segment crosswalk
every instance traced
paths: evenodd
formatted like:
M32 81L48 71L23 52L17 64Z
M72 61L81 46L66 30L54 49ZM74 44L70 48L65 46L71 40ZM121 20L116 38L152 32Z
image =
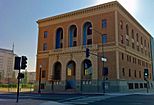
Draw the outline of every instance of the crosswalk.
M85 105L99 101L104 100L108 98L115 97L113 96L105 96L101 95L103 96L82 96L78 97L70 98L66 100L61 101L61 103L65 104L66 105Z

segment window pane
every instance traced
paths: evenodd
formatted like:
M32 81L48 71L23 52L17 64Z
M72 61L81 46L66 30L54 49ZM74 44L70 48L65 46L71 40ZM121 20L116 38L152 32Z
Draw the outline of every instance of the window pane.
M87 41L87 45L91 45L92 43L92 39L88 39Z
M43 46L43 51L47 50L47 43L44 43Z
M107 43L107 36L108 35L104 34L102 36L102 41L103 45L105 43Z
M87 35L91 35L92 33L92 28L91 24L90 24L87 29Z
M48 34L48 32L46 30L44 33L44 38L47 38Z
M103 21L102 19L102 28L106 28L107 26L107 22L105 18Z

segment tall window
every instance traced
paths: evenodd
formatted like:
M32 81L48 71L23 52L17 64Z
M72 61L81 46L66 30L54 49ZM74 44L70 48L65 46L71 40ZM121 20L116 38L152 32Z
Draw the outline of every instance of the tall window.
M102 42L103 44L107 43L107 34L103 34L102 37Z
M126 45L129 46L129 39L126 39Z
M124 59L124 53L121 53L122 59L123 61Z
M46 76L46 71L44 69L42 72L42 78L45 78Z
M134 76L136 77L136 69L134 72Z
M77 27L75 25L71 25L73 26L70 26L69 31L69 47L73 47L77 45L77 37L76 39L77 35Z
M47 50L47 43L44 43L43 46L43 51Z
M121 36L121 41L122 45L124 43L124 39L122 34Z
M131 77L131 69L129 69L129 77Z
M139 71L139 78L141 78L141 71Z
M102 28L106 28L107 26L107 21L108 20L104 19L102 21Z
M90 22L86 22L83 27L83 45L92 44L92 25ZM89 42L90 40L91 42Z
M48 32L46 31L44 31L44 38L47 38L48 36Z
M143 40L141 36L141 43L143 46Z
M129 35L129 28L127 23L126 26L126 34Z
M134 39L134 30L132 28L132 39Z
M136 38L137 42L139 41L139 37L137 32L136 34Z
M123 29L123 23L121 19L120 24L120 28Z
M63 46L63 29L62 28L58 28L56 32L56 49L64 47Z
M146 48L146 40L144 40L144 45Z
M125 76L125 70L126 69L122 68L122 75Z
M92 25L90 25L92 24L88 25L87 30L87 35L91 35L92 33Z

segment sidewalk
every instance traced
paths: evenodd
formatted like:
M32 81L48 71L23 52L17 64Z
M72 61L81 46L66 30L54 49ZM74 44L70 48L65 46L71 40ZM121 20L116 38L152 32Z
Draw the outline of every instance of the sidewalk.
M20 99L18 103L16 103L16 99L0 99L0 105L42 105L42 103L46 102L44 101L38 100L24 99Z
M65 105L57 102L52 101L48 101L36 100L28 99L21 99L17 102L19 103L16 103L16 99L0 99L0 105Z

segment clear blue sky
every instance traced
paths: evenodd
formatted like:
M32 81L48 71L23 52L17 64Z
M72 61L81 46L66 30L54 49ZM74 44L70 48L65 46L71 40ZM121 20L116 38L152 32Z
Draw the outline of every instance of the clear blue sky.
M28 57L28 70L31 71L35 71L36 61L37 44L38 34L38 30L36 21L43 18L60 14L91 6L106 2L112 0L0 0L0 48L12 49L12 46L14 42L15 48L15 53L20 56L25 55ZM154 11L153 13L154 7L154 0L116 0L118 1L136 18L138 22L140 22L143 27L152 35L154 36Z

